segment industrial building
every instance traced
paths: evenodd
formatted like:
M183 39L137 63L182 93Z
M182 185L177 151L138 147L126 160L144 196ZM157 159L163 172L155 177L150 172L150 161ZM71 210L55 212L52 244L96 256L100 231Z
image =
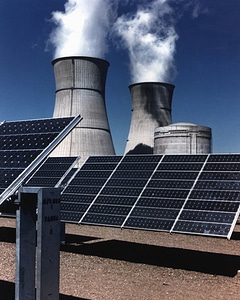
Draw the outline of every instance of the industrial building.
M52 62L53 65L56 85L56 97L53 117L67 117L80 115L84 118L79 124L52 154L54 156L81 156L81 162L85 161L86 158L91 155L115 155L115 153L106 110L105 97L105 86L107 71L110 64L106 61L101 59L88 57L66 57L57 59Z
M115 155L114 147L106 109L105 90L106 80L109 63L102 59L91 57L75 56L73 57L64 57L53 60L53 64L56 86L56 96L53 117L67 117L81 115L83 119L67 138L58 147L51 156L81 156L81 164L90 156L101 155ZM175 86L169 83L155 82L142 82L140 83L135 83L129 86L132 105L132 113L130 126L124 154L205 154L211 152L212 137L210 128L187 123L172 124L172 99Z
M153 153L156 154L204 154L211 153L211 143L212 137L211 128L204 126L199 126L195 124L189 123L175 123L167 126L159 127L155 129L154 134L154 149Z

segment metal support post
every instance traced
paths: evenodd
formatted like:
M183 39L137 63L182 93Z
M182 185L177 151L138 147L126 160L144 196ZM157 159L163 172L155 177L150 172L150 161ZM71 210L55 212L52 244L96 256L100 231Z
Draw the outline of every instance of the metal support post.
M16 275L15 298L17 300L30 300L35 299L35 258L36 236L36 211L37 195L30 193L26 194L21 192L19 199L19 206L16 213Z
M16 279L15 300L59 300L59 275L60 253L60 189L56 188L42 188L24 187L19 190L18 199L19 207L17 211L16 236ZM37 265L36 262L36 225L37 227ZM36 294L35 291L35 273L37 274L36 283ZM37 210L37 225L36 222L36 208Z
M60 219L60 189L48 189L46 188L41 190L42 194L38 201L38 222L37 245L37 300L59 300L59 269L60 259L59 255L60 251L60 226L61 228Z

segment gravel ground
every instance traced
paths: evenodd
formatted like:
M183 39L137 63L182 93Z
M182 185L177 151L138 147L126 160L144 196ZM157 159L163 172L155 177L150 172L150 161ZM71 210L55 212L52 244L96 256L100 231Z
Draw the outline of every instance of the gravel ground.
M240 270L240 226L237 225L230 241L225 239L175 234L142 231L90 226L80 226L72 224L66 224L66 244L61 246L60 261L60 300L112 299L165 300L189 300L214 299L235 300L239 299L240 277L238 270ZM14 300L15 263L15 219L0 218L0 300Z

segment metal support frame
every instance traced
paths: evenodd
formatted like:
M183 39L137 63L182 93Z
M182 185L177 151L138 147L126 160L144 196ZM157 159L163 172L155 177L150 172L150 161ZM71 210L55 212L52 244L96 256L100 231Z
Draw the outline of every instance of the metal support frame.
M60 254L60 233L61 229L60 216L60 188L42 188L24 187L19 190L18 197L18 203L19 207L16 215L17 219L16 226L16 277L15 300L51 300L59 300L59 276ZM35 291L35 273L36 275L36 294ZM37 253L37 263L36 260L36 251ZM37 239L36 236L36 228L37 230Z

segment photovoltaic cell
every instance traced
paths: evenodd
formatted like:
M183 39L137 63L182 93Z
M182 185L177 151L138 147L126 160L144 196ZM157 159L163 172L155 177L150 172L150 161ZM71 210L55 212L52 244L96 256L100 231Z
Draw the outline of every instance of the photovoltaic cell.
M240 171L240 163L209 163L205 165L204 171Z
M142 196L145 197L163 198L172 199L185 199L187 196L189 192L188 190L172 189L161 189L147 188L143 191Z
M202 172L199 177L199 180L206 181L212 180L219 181L223 180L226 181L240 181L240 172L220 172L222 171L216 172L208 172L204 171L206 172Z
M189 190L193 185L194 181L186 180L185 181L179 180L152 180L148 183L147 188L168 189L187 189Z
M173 199L163 198L164 199L157 198L153 198L141 197L138 201L138 206L136 207L144 207L163 208L175 208L180 210L184 203L184 200L186 199L181 200L177 199Z
M174 162L178 163L183 162L189 162L191 163L196 162L200 162L202 163L206 161L207 155L165 155L162 161L163 162Z
M199 190L214 190L212 191L219 190L223 190L227 191L230 190L235 191L239 191L240 189L240 181L219 181L215 180L209 181L203 181L199 180L196 184L195 188Z
M84 218L82 222L80 223L85 224L92 224L106 226L115 226L120 227L123 222L124 222L125 218L125 216L113 215L101 214L97 213L93 214L92 213L88 213Z
M177 172L174 170L170 171L157 171L153 174L152 179L162 179L179 180L195 180L197 177L199 173L200 172L188 171Z
M146 185L147 179L133 179L129 178L125 179L121 178L117 179L116 178L112 178L107 182L106 186L111 187L109 186L114 187L120 186L129 187L144 187Z
M239 163L240 161L240 154L213 154L209 156L208 160L209 164L211 162L218 162L222 163L227 162L235 162Z
M162 231L170 231L171 227L172 228L174 221L175 220L164 219L152 218L132 217L130 216L127 220L124 227L126 228L135 229L151 230Z
M138 179L144 179L148 180L149 178L153 173L153 171L151 170L132 170L124 171L116 170L111 176L112 179L116 179L114 178L121 179L119 178L126 179L133 179L131 178Z
M195 222L181 221L182 220L178 221L174 228L173 232L177 232L193 234L208 235L217 236L221 237L221 236L225 237L228 236L230 229L231 231L231 226L230 224L220 223Z
M239 206L239 202L227 201L208 200L204 200L204 202L201 198L201 200L188 200L184 208L185 209L194 211L199 210L201 211L202 210L209 212L217 211L222 212L220 211L229 212L236 212Z
M125 196L119 195L121 196L116 195L112 196L103 195L99 195L96 199L94 203L96 204L100 204L111 205L111 204L123 206L128 206L132 207L136 201L137 199L137 197Z
M161 163L158 168L158 170L166 170L173 171L171 170L178 171L180 170L185 171L183 170L189 171L189 170L193 171L197 170L198 171L201 169L202 165L201 163Z

